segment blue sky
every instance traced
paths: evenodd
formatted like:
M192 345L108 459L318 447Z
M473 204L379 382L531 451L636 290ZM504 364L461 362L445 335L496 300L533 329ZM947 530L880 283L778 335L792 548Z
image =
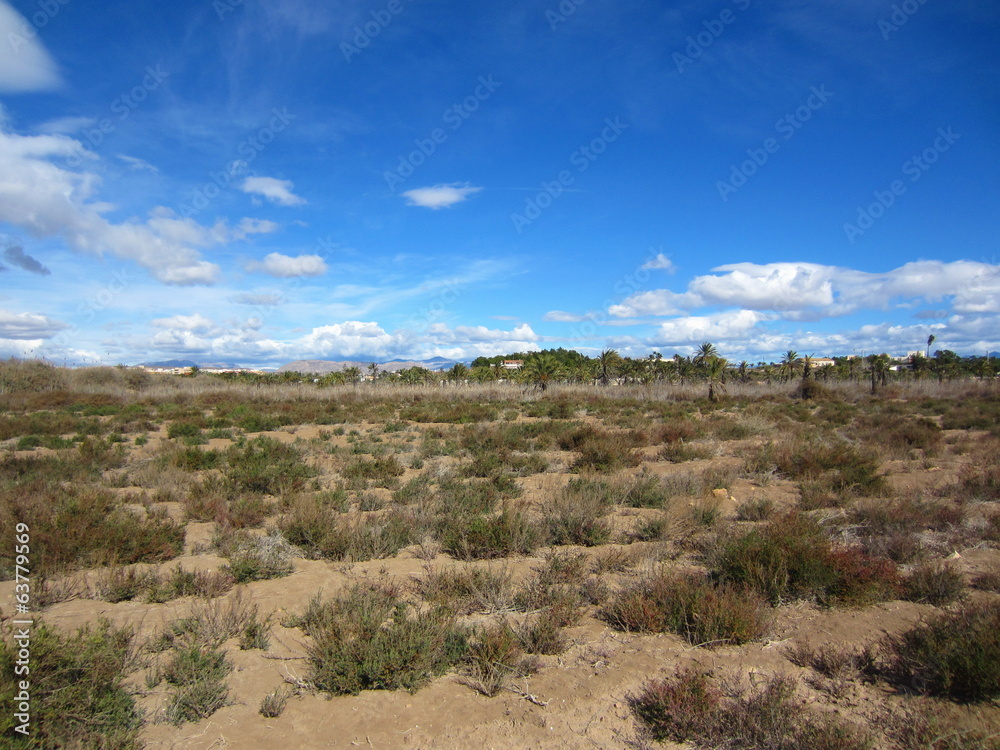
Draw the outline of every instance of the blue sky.
M732 360L772 359L789 348L818 356L922 349L932 333L937 346L968 354L1000 349L1000 86L1000 7L970 0L801 0L462 2L447 0L176 0L0 0L0 355L44 356L60 364L127 363L174 358L273 366L300 358L375 359L446 357L456 359L562 346L593 354L609 346L632 356L686 354L706 339Z

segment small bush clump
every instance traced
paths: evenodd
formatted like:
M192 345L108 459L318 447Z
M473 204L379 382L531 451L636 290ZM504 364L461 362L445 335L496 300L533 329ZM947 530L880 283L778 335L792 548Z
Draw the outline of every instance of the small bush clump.
M732 697L725 697L706 675L689 670L679 672L671 679L650 681L640 693L628 699L634 712L655 739L691 743L697 748L728 748L732 750L757 750L761 748L772 750L870 750L872 739L848 725L830 717L812 713L796 699L793 681L783 677L773 677L751 690L740 690Z
M891 678L922 693L968 701L989 700L1000 696L1000 602L969 603L956 610L933 618L897 636L891 636L884 641L888 662L888 672Z
M356 694L365 689L407 689L413 692L434 676L441 674L462 658L467 650L466 635L455 624L450 614L440 609L420 612L402 600L396 590L356 584L337 599L326 603L314 600L301 621L312 640L307 650L310 680L320 690L336 695Z
M698 574L676 574L661 570L638 581L622 590L605 606L602 615L613 626L622 630L644 632L674 632L695 645L714 646L722 644L738 645L763 637L770 624L770 612L763 598L752 591L713 583Z

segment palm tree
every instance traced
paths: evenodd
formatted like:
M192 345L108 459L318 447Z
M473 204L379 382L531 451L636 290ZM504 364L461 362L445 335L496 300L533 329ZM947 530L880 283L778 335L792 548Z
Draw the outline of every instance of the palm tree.
M871 392L874 396L876 392L878 383L885 387L888 373L888 357L884 354L873 354L866 357L866 361L871 379Z
M749 377L748 372L749 365L748 361L744 360L739 363L738 368L739 377L741 382L745 383L749 381Z
M695 364L704 365L710 358L719 356L716 347L711 343L706 341L701 344L696 351L693 360Z
M367 368L374 383L377 378L379 373L379 367L378 363L373 362L368 365Z
M526 381L533 384L542 391L547 390L549 384L559 377L562 369L558 360L550 354L542 353L530 359L523 368Z
M355 383L359 382L362 374L361 369L356 366L352 366L344 369L343 371L345 378L348 382Z
M600 374L599 377L602 385L607 385L612 372L620 366L622 360L617 351L612 349L606 349L597 357L598 369Z
M464 364L459 362L454 364L447 372L447 378L457 383L463 380L468 376L469 368Z
M794 374L795 368L798 358L798 354L793 350L788 350L781 361L779 370L782 374L783 380L788 380L792 378Z
M706 372L706 377L708 384L708 395L709 401L716 402L716 389L725 393L725 378L728 364L726 359L714 356L707 360L705 364Z

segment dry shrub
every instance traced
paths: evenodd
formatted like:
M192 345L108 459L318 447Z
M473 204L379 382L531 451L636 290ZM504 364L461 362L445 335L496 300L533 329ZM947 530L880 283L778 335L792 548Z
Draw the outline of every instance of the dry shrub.
M792 512L746 532L738 532L721 536L714 549L709 550L707 556L714 577L721 582L748 587L758 592L774 605L791 599L814 598L825 604L862 605L894 597L899 591L898 573L891 561L872 557L856 548L834 546L819 525L809 517Z
M905 598L911 601L925 603L937 606L943 606L957 601L965 596L966 588L964 576L950 565L938 562L928 562L915 567L903 580Z
M691 644L715 646L721 643L737 645L756 640L765 634L770 624L770 611L762 597L753 591L724 585L720 586L697 574L677 574L662 569L626 586L602 610L602 617L619 630L644 632L673 632L687 639Z
M466 684L486 696L492 697L498 694L508 683L511 678L527 676L537 670L537 664L534 659L525 656L518 636L505 621L477 629L470 640L465 661Z
M446 607L458 614L466 615L475 612L496 613L511 610L514 605L514 590L511 571L505 567L497 569L483 567L438 569L427 565L425 576L415 580L414 587L417 593L432 605Z
M49 575L67 570L104 565L165 561L177 556L183 551L184 528L161 515L142 516L129 509L121 507L120 500L110 492L83 484L37 481L9 484L0 489L0 534L13 539L15 523L25 523L30 528L35 574ZM0 571L13 571L13 544L0 549Z
M540 509L548 535L548 540L551 544L560 545L572 544L587 546L594 546L607 543L611 535L610 523L604 517L609 509L608 495L598 487L571 483L543 503Z
M697 748L727 748L731 750L816 750L867 750L872 747L872 739L851 726L829 716L810 712L796 699L794 684L789 678L773 677L749 690L737 690L734 696L727 697L703 674L688 670L677 672L672 679L650 681L638 695L628 697L631 707L655 739L690 743Z

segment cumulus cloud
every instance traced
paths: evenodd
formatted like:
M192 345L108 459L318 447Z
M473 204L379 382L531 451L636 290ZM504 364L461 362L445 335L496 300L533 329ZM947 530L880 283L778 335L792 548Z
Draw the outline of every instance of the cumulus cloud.
M31 273L46 276L51 274L51 271L39 261L33 257L25 253L22 247L18 245L10 245L4 250L3 257L4 260L14 266Z
M39 41L38 33L26 18L22 17L6 0L0 0L0 38L3 42L0 46L0 92L22 92L46 90L57 87L61 82L55 62Z
M62 135L21 136L6 131L0 122L0 222L6 222L38 237L61 237L73 250L99 256L109 254L132 261L147 269L155 278L168 285L214 284L220 274L220 267L203 259L198 250L277 229L276 223L244 218L236 228L220 220L212 226L202 226L190 217L182 218L168 208L155 207L146 219L132 218L120 223L111 222L103 216L113 206L94 200L101 179L93 173L72 171L54 163L55 158L65 159L85 152L80 142Z
M320 255L302 255L295 257L284 255L280 253L270 253L262 262L252 261L246 264L246 270L253 272L262 272L278 278L309 277L321 276L327 272L328 266Z
M615 317L631 317L645 315L668 316L713 306L777 312L789 320L815 320L849 314L862 309L887 309L894 305L917 302L937 302L950 297L955 313L1000 313L1000 266L972 261L916 261L886 272L876 273L813 263L729 264L712 269L713 273L695 277L683 293L661 290L638 292L608 310Z
M452 206L465 201L472 195L483 189L479 187L474 187L466 183L454 183L414 189L401 193L407 200L408 205L424 207L436 210Z
M292 181L268 177L249 177L240 185L244 193L260 195L275 204L289 207L293 206L304 205L306 201L292 192L294 186Z
M44 315L27 313L16 313L0 308L0 339L19 340L23 341L49 339L53 337L60 331L70 327L66 324L52 319Z
M621 303L610 307L608 312L613 316L621 318L647 316L667 316L680 314L686 310L703 306L702 299L697 295L689 293L675 293L669 290L654 290L634 294Z
M661 323L652 339L658 346L685 344L704 341L722 341L744 336L763 322L774 317L750 310L739 310L704 316L693 316L678 318Z

